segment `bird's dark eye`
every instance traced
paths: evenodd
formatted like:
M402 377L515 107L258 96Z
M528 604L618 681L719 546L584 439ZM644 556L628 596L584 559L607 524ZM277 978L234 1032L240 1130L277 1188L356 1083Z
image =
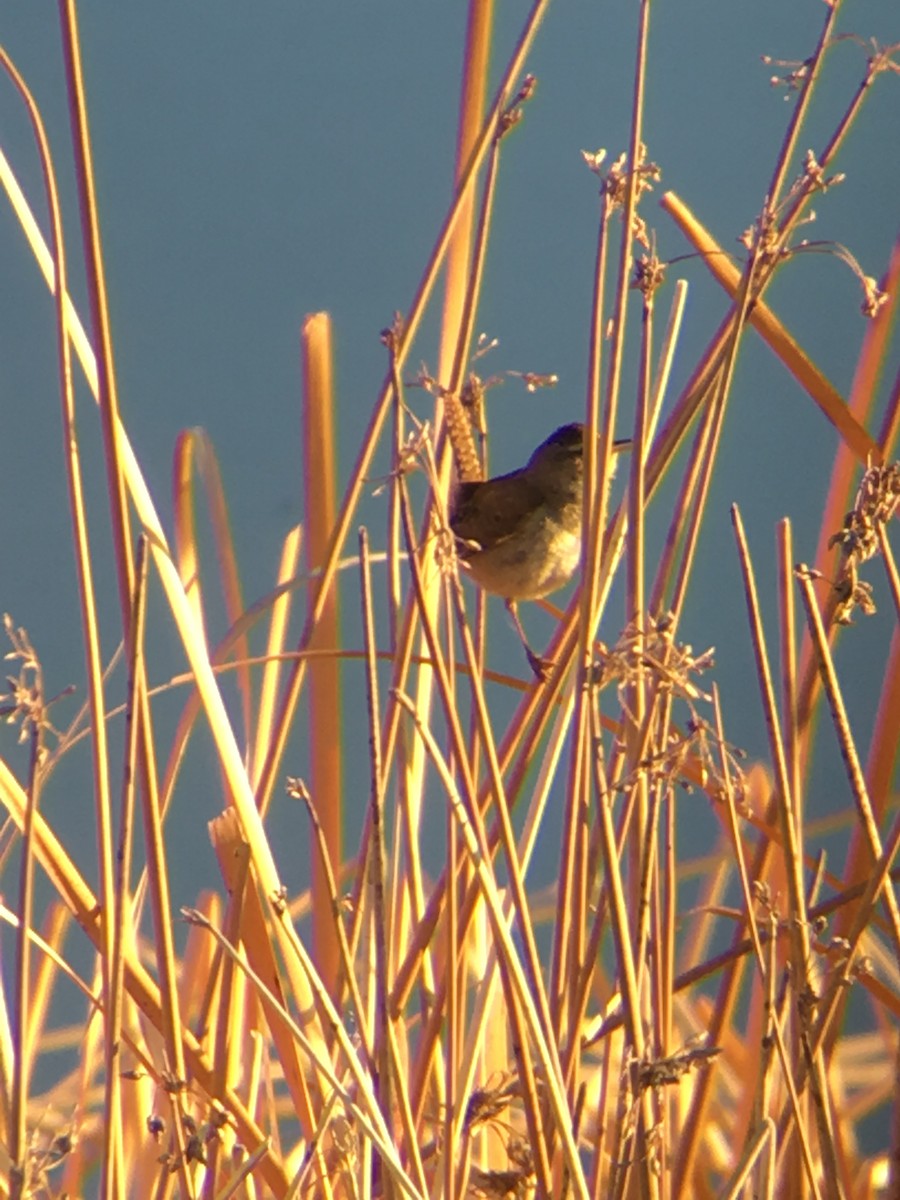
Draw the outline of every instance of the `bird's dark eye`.
M583 427L579 424L571 424L559 428L551 437L550 441L566 449L581 450L583 446Z

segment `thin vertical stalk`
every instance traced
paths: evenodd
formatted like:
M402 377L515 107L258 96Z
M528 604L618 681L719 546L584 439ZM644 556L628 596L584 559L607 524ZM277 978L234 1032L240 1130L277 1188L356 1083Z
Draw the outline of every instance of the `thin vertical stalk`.
M587 904L587 837L590 783L590 750L589 721L584 707L589 701L588 689L578 688L575 696L574 731L566 792L558 878L558 919L554 923L549 990L554 1024L567 1062L566 1079L572 1101L577 1089L577 1055L571 1052L579 1035L570 1003L576 995L575 984L583 965ZM604 295L606 283L609 223L613 200L605 187L601 191L590 325L585 423L582 548L583 577L578 608L579 658L584 670L592 658L591 634L599 604L600 547L608 493L605 482L612 469L612 427L600 429ZM562 667L556 678L563 678Z
M383 1113L390 1114L393 1110L393 1085L391 1065L388 993L389 963L389 942L385 895L384 769L381 751L375 628L367 529L359 530L362 619L366 660L366 693L369 724L370 804L372 831L370 867L372 898L373 945L375 969L375 1025L373 1041L373 1062L376 1072L374 1087L376 1102ZM372 1184L374 1194L383 1186L386 1200L392 1200L394 1189L389 1173L382 1174L380 1159L374 1158ZM345 965L352 973L352 962Z
M652 589L649 612L658 618L671 612L676 623L680 620L686 596L706 505L710 491L718 446L724 419L724 410L721 404L706 405L706 411L690 452L679 494L674 503L665 543Z
M240 700L244 740L249 741L253 724L253 701L251 680L249 643L241 620L246 614L235 547L228 515L228 508L217 457L207 433L191 428L178 434L173 458L172 485L173 521L172 554L187 597L192 607L197 628L206 632L203 605L203 584L195 512L195 480L203 486L214 546L226 619L232 631L235 688Z
M479 127L485 104L494 16L494 0L470 0L469 5L458 114L455 182L459 187L465 178L466 164L479 142ZM444 296L444 310L442 323L441 372L459 355L462 344L459 332L464 326L465 281L469 273L469 259L474 211L472 190L465 197L447 257L447 278ZM497 116L503 104L497 106ZM509 75L510 83L515 76Z
M807 987L806 972L810 954L809 931L802 875L803 864L796 820L796 800L791 789L791 783L765 644L754 574L738 506L732 506L732 516L746 598L760 693L769 741L769 747L776 778L776 800L783 843L791 918L791 970L793 987L798 1001Z
M612 470L614 432L610 415L606 414L606 425L601 424L601 400L604 324L604 296L606 285L609 236L609 220L613 210L612 198L607 188L602 188L593 279L593 291L590 322L587 391L585 421L584 472L582 551L582 583L579 614L579 656L585 665L591 658L591 639L599 607L600 548L607 519L608 493L605 483ZM580 725L581 717L576 713L575 723Z
M334 393L331 321L325 312L306 317L302 327L303 416L303 480L307 534L307 564L311 572L322 566L326 558L335 522L337 456L334 424L336 401ZM318 619L310 631L308 649L330 652L314 655L309 665L309 697L308 701L310 786L313 795L328 798L318 813L331 862L342 862L342 751L340 665L335 653L339 643L339 592L334 585L321 595ZM332 991L336 988L340 955L327 914L329 910L328 884L321 871L319 859L314 857L311 872L313 908L313 944L319 976Z
M255 783L268 741L277 698L277 691L281 670L281 662L292 604L293 592L289 584L297 574L299 557L302 541L302 527L296 526L285 535L277 576L276 595L271 611L262 682L260 686L250 774L251 783Z
M818 79L825 53L828 46L841 4L841 0L833 0L826 7L822 28L816 48L805 64L808 68L804 75L799 94L792 108L791 116L773 172L768 191L771 204L776 205L784 185L785 177L793 157L800 132L811 102L813 91Z
M865 467L885 462L896 438L896 421L900 412L900 373L897 374L893 396L888 398L874 448L862 459L843 441L836 450L821 520L814 561L818 568L824 570L831 559L831 536L841 527L844 516L852 501L854 477L860 464ZM900 236L897 236L888 266L879 282L879 289L889 297L886 304L867 325L861 350L859 354L846 409L861 426L874 417L878 398L877 377L885 362L886 348L896 321L900 280ZM805 731L800 750L804 760L811 759L815 729L810 720L819 692L819 677L808 635L801 649L799 719ZM834 642L842 629L828 616L829 634ZM830 597L832 612L836 601Z
M178 973L170 914L172 910L169 888L169 880L155 772L152 767L150 709L143 659L138 655L133 658L136 670L135 681L138 755L146 765L145 780L148 785L142 792L142 806L156 962L161 983L162 1029L165 1051L165 1069L172 1083L170 1094L178 1153L178 1167L184 1196L194 1196L186 1156L186 1138L183 1124L184 1106L183 1090L187 1079L183 1042L183 1030L178 993Z
M221 961L217 1010L214 1022L213 1069L215 1080L214 1096L218 1097L225 1093L229 1076L229 1047L243 1039L244 1030L235 1027L233 1016L236 978L233 957L224 954L219 956ZM230 859L231 879L229 883L229 898L224 923L224 935L235 949L239 944L249 867L249 849L245 843L239 843L234 849ZM216 1164L219 1158L220 1145L218 1139L214 1139L207 1151L209 1161L200 1200L212 1200L216 1182Z
M796 654L797 633L793 586L793 567L794 561L791 524L786 518L778 525L778 594L780 618L781 700L782 719L785 731L784 742L785 770L792 801L790 814L794 830L794 844L799 851L802 847L802 838L804 811L800 756L798 710L798 680ZM803 886L802 876L798 875L795 886L802 894ZM797 862L797 870L801 870L801 863Z
M640 170L643 158L643 123L650 12L649 0L640 4L632 105L632 117L618 278L613 309L613 334L603 429L603 462L608 463L619 397L624 355L628 292L633 266L634 224L640 187ZM629 1016L628 1029L634 1055L640 1060L645 1049L639 1009L638 981L627 974L622 978L623 998ZM640 973L641 964L632 962L632 944L628 941L638 930L628 931L613 895L612 912L619 967ZM607 871L611 868L612 829L608 790L595 779L595 790L600 809ZM643 1194L653 1197L659 1195L659 1181L650 1169L650 1157L636 1146L639 1160L638 1169ZM641 435L647 431L644 424L638 432L632 465L631 487L644 473L644 448ZM648 1090L640 1097L641 1123L645 1136L652 1127L652 1097ZM633 844L637 849L632 855L630 882L632 889L639 887L641 842L639 837ZM641 817L646 821L646 792L642 774L641 790ZM629 604L636 602L633 589L638 573L631 574ZM639 426L646 421L646 408L635 417ZM649 356L648 350L643 375L646 385ZM631 504L642 504L643 496L632 497ZM582 708L583 720L587 721L587 711Z
M104 1148L101 1169L101 1196L125 1195L122 1161L121 1067L118 1061L123 1012L124 945L131 932L126 923L131 916L132 897L130 887L138 745L138 681L142 656L146 614L148 550L146 535L139 540L135 569L136 586L130 623L134 635L129 652L126 722L126 741L121 794L121 805L113 934L113 956L110 968L110 989L106 1020L107 1027L105 1065L104 1130Z
M70 512L72 520L90 702L93 735L91 741L98 852L101 886L100 938L104 1001L109 999L109 968L112 961L112 937L109 916L113 908L112 842L105 709L94 588L80 470L69 337L67 331L67 311L68 297L66 259L58 192L48 141L40 114L28 88L6 52L0 47L0 61L12 79L26 105L40 159L51 222L51 254L54 269L57 355Z
M628 492L629 537L626 553L626 626L633 625L638 645L638 660L643 663L647 619L645 592L645 538L644 521L646 476L645 472L650 395L650 379L652 348L652 293L643 296L638 399ZM650 843L657 833L649 824L649 775L639 764L657 752L653 745L644 745L640 732L645 727L647 740L653 736L650 726L652 712L648 704L646 671L640 669L629 692L629 704L633 717L626 720L626 740L630 768L636 780L636 823L633 843L635 868L631 883L635 900L633 936L637 952L636 961L640 988L646 965L644 954L648 940L651 920L650 901Z
M642 163L643 112L650 8L649 0L641 0L632 103L632 118L628 159L628 171L622 221L622 235L618 273L612 319L613 333L603 426L604 441L611 444L617 411L624 355L628 292L633 265L632 243L634 234L634 222L639 192L639 169ZM604 446L604 459L608 460L608 447Z
M103 437L122 623L127 637L127 622L130 616L134 571L129 518L117 430L119 418L112 342L94 177L75 0L58 0L63 47L63 61L66 79L87 281L88 298L96 357L99 402Z
M871 862L881 859L883 849L866 783L850 728L848 716L832 659L829 650L825 630L807 571L799 567L797 573L809 628L839 747L856 806L861 830L868 848ZM900 961L900 911L893 887L887 885L884 890L884 902L888 911L889 929L895 954Z
M29 773L24 821L17 907L19 918L15 952L13 1027L15 1031L14 1064L10 1110L10 1124L12 1136L10 1140L10 1200L17 1200L30 1193L27 1156L27 1121L28 1094L34 1046L31 1031L31 944L34 897L34 819L40 793L41 713L35 711L28 717L29 731Z
M97 371L97 396L100 412L121 619L126 645L132 633L129 629L134 573L130 528L120 441L117 393L97 204L76 11L74 0L59 0L58 8L63 44L63 62L66 80L87 287ZM109 991L108 969L112 961L112 939L108 917L114 906L111 811L105 763L96 786L97 837L103 907L107 917L103 922L103 968L105 996ZM99 646L95 649L90 628L94 618L89 618L85 628L92 671L96 669L99 679ZM138 741L139 765L147 787L147 768ZM57 291L63 295L63 279L57 274ZM98 736L99 725L94 724L94 737Z

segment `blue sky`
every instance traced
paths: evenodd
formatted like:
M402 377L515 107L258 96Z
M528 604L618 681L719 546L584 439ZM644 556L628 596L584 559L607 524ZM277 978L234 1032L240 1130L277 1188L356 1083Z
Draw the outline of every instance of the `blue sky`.
M80 23L122 414L164 519L168 521L172 449L181 428L204 426L220 455L248 601L269 590L285 530L301 518L299 328L305 314L325 308L334 318L342 462L348 471L385 370L379 331L408 304L449 200L466 6L443 3L273 3L170 3L145 6L82 4ZM501 341L484 369L556 372L559 390L530 396L510 383L492 394L493 463L511 469L556 425L579 417L583 406L597 190L579 152L605 146L614 158L627 144L637 5L570 0L551 5L528 68L539 78L536 96L505 150L479 328ZM802 60L813 50L825 9L820 0L692 1L653 8L645 141L664 178L728 248L758 213L791 108L760 55ZM742 353L694 587L681 635L697 648L718 647L718 679L744 744L755 754L765 750L727 507L740 503L764 585L771 585L775 522L792 517L798 557L812 556L836 438L823 417L752 334ZM3 405L0 608L28 627L49 671L51 690L83 679L60 442L51 303L6 205L2 203L0 325ZM848 181L820 199L810 236L847 243L870 275L880 275L898 231L900 78L878 80L838 167ZM768 297L810 355L845 395L864 330L855 280L833 257L804 256L784 270ZM33 89L48 127L62 185L74 293L83 298L57 17L53 5L6 3L0 11L0 38ZM803 147L821 148L862 75L865 52L849 40L834 48ZM698 262L677 268L692 285L674 386L681 383L724 311L724 299ZM0 139L36 209L43 214L39 174L25 119L11 85L0 82ZM848 681L866 731L890 627L871 622L854 631ZM900 10L892 0L845 4L840 29L887 42L900 40ZM105 509L96 417L82 385L81 425L95 514ZM505 2L496 27L494 79L510 52L527 7ZM664 259L688 248L653 200L643 207ZM493 624L498 666L521 668L516 640L499 611ZM427 324L412 359L436 364L436 318ZM180 664L174 636L162 627L159 679ZM119 635L111 573L103 634L109 652ZM214 783L198 803L204 822L220 806ZM528 616L537 643L550 633L547 617ZM98 548L109 540L103 516L94 521ZM428 416L425 392L410 398Z

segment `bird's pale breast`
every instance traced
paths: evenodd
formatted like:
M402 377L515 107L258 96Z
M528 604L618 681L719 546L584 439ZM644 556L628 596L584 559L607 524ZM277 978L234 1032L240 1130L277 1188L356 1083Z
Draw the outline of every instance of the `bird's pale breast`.
M486 549L469 548L463 555L465 564L473 578L485 589L506 598L521 599L535 599L545 596L563 586L576 570L581 556L581 536L580 525L573 529L547 518L546 510L542 509L524 522L514 536L502 538Z

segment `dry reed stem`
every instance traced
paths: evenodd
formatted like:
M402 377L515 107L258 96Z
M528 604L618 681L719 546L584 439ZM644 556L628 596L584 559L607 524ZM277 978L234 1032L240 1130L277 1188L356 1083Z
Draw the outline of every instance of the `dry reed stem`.
M807 976L807 965L810 961L809 923L803 887L802 868L802 852L798 837L800 825L796 799L791 792L788 768L765 647L753 573L739 512L734 507L733 515L752 630L760 689L770 742L770 751L776 774L774 801L780 818L786 882L788 890L791 940L791 988L796 999L796 1018L800 1025L794 1039L793 1061L790 1065L783 1059L782 1065L794 1105L793 1114L798 1132L803 1140L804 1123L793 1095L792 1078L799 1072L801 1045L804 1040L803 1009L809 998L811 983ZM833 1137L820 1134L819 1151L825 1160L826 1178L836 1178L837 1165L833 1153ZM815 1095L822 1096L825 1090L824 1064L820 1057L808 1060ZM807 1159L807 1168L812 1182L811 1160ZM779 1035L779 1051L783 1053Z
M103 893L107 912L112 912L112 888L110 811L98 635L74 419L74 400L68 342L64 334L63 302L66 273L62 226L56 182L48 142L39 111L24 81L5 52L0 51L0 60L11 77L27 109L40 158L51 218L54 275L62 284L57 290L57 345L60 393L65 434L67 475L88 666L92 713L96 727L102 729L93 746L98 845ZM33 761L28 807L25 815L23 860L19 911L23 919L22 936L17 947L19 1015L15 1026L20 1033L10 1121L12 1127L11 1154L15 1168L23 1173L14 1187L24 1184L24 1137L25 1105L30 1057L26 1050L24 1017L28 1006L29 947L27 933L31 923L33 813L37 802L37 783ZM111 960L111 922L103 922L104 949L104 992L108 996L108 971ZM36 752L41 732L35 724L32 737L32 752Z
M848 715L827 642L819 610L807 571L801 567L796 571L811 633L839 747L856 807L861 832L864 836L870 858L870 866L882 856L882 847L876 819L850 727ZM885 898L889 919L889 930L896 956L900 961L900 911L892 889L886 889Z
M209 824L210 838L226 885L233 894L238 888L244 888L240 931L242 943L252 968L262 977L273 981L273 991L285 1005L285 983L278 969L275 950L268 930L265 913L256 888L244 886L246 870L244 859L249 848L242 837L242 831L232 810L226 809ZM263 1009L284 1075L285 1081L296 1113L305 1126L312 1127L314 1123L314 1105L298 1050L281 1018L278 1007L263 1005ZM295 974L293 962L285 966L291 983Z
M792 110L766 195L770 204L777 205L785 185L786 176L794 157L805 118L808 112L841 5L841 0L835 0L827 6L816 48L806 61L799 92ZM801 210L799 206L786 217L786 225L793 225Z
M122 626L127 640L134 584L132 543L118 430L119 422L111 339L87 119L78 30L73 0L58 0L63 49L63 65L66 82L86 278L97 360L97 395L100 411ZM108 971L112 961L110 918L114 906L111 812L111 798L108 791L106 752L99 770L95 771L98 853L105 918L101 920L105 1001L110 997ZM79 551L85 560L79 564L84 635L89 657L92 692L99 696L100 661L96 619L86 552L86 526L79 540ZM61 228L54 229L58 336L62 376L62 394L67 411L73 405L71 372L61 303L66 281L61 246ZM138 714L137 764L145 794L152 788L145 723L148 713L145 698ZM99 732L103 717L101 701L92 700L97 758L105 748L104 735ZM83 520L74 506L71 513L77 526ZM70 481L74 499L81 487ZM187 1185L187 1174L182 1170L183 1183Z
M493 130L481 215L480 250L469 267L474 199L473 189L464 197L458 222L447 247L447 268L438 365L439 379L449 378L449 390L458 395L474 319L477 284L481 274L497 164L498 142ZM465 176L465 163L478 144L476 134L486 92L493 5L489 3L476 16L476 5L470 5L468 35L470 54L464 59L455 176L459 184ZM421 639L434 659L441 658L436 633L441 594L440 577L434 570L426 574L413 566L415 587L406 605L411 618L415 608L422 624ZM427 663L420 667L414 685L416 710L423 715L430 711L437 670L444 711L456 717L452 687L453 673ZM424 783L425 746L414 739L404 766L407 815L411 829L420 829L422 813L419 805ZM447 445L433 467L431 478L434 494L445 496L450 475L451 457ZM413 555L412 519L405 489L401 491L401 521L409 555ZM400 346L391 343L391 373L398 405L401 397L397 385L401 368ZM455 1055L450 1044L444 1081L447 1086L453 1087ZM419 544L425 544L433 523L429 504L424 517ZM408 940L400 919L402 910L394 912L394 925L401 945ZM450 1031L452 1044L455 1024L454 990L451 985ZM445 1169L445 1183L452 1193L452 1165L448 1159ZM455 969L453 953L447 956L446 970L452 974ZM406 679L394 679L392 689L406 687ZM441 404L436 409L436 427L441 426ZM454 1096L445 1094L449 1117ZM493 116L498 122L503 105L502 99ZM452 915L447 927L454 933Z
M373 833L369 863L373 935L370 940L370 957L374 957L374 985L373 1060L377 1101L382 1111L390 1114L393 1110L392 1096L395 1088L404 1090L399 1074L395 1079L392 1067L388 988L390 943L386 902L386 848L384 804L385 790L384 760L381 750L375 624L367 530L362 528L359 535L362 619L366 657L366 691L369 731L370 789L369 811ZM345 967L348 984L353 980L353 964L348 960ZM386 1190L390 1193L390 1183L386 1180ZM331 903L337 904L336 894Z
M194 602L197 627L205 629L199 552L194 514L194 480L196 475L204 487L220 579L220 592L229 626L235 628L246 610L228 514L228 508L216 454L205 432L201 430L187 430L176 439L173 469L173 555L188 598ZM242 631L232 642L236 669L236 685L241 703L246 737L254 726L253 715L249 642Z
M134 567L123 463L118 433L119 419L112 344L94 179L79 36L74 0L59 0L58 7L63 46L63 61L70 117L89 306L94 337L93 342L97 363L98 401L100 409L117 575L122 622L126 632L133 588Z
M126 720L127 740L123 770L115 894L112 958L110 967L107 1020L107 1040L105 1057L104 1150L101 1165L102 1191L112 1195L119 1190L122 1180L122 1101L119 1065L117 1061L124 1007L124 947L126 937L131 937L129 919L133 916L130 884L134 831L135 784L137 777L139 680L146 675L143 663L146 613L148 550L146 538L140 538L136 561L135 591L131 616L132 642L129 653Z
M876 442L858 421L838 392L818 369L770 308L756 297L747 318L836 429L859 462L880 461L881 452ZM737 297L742 272L730 264L729 258L674 192L669 191L661 198L661 205L672 217L702 258L709 271L733 300Z
M256 788L259 774L271 736L273 719L281 673L281 655L285 652L292 598L292 591L287 585L296 577L302 543L302 528L296 525L285 537L277 575L276 595L272 603L262 681L260 686L250 773L251 784Z
M690 450L678 494L674 502L663 549L653 583L650 602L647 611L651 614L671 613L677 626L682 613L700 534L702 520L710 491L721 422L721 410L711 405L706 410Z
M221 947L225 955L233 958L236 966L246 977L264 1004L276 1011L285 1028L303 1053L304 1059L314 1070L325 1095L336 1090L347 1111L352 1114L378 1149L384 1164L392 1173L395 1181L404 1193L411 1196L418 1195L399 1163L383 1115L377 1107L369 1078L363 1070L350 1039L339 1020L331 1024L345 1066L349 1071L355 1086L353 1093L338 1075L329 1055L322 1055L318 1047L295 1021L277 996L256 973L245 959L236 953L219 930L199 910L193 909L184 912L186 919L211 933Z
M507 999L519 1005L545 1075L543 1080L552 1108L555 1130L560 1138L577 1195L585 1195L584 1182L563 1099L559 1066L553 1044L547 1040L541 1018L529 990L530 985L506 926L497 885L488 867L487 839L476 809L466 805L463 796L457 789L444 757L429 728L422 723L411 699L400 695L399 700L412 717L415 729L424 742L431 761L439 773L446 793L466 840L466 847L476 873L479 889L487 905L504 983L513 990L507 993ZM538 1154L543 1148L543 1138L531 1149ZM517 1047L524 1053L526 1044L519 1042Z
M307 536L307 561L310 572L322 566L330 550L336 507L335 399L333 377L331 322L327 314L320 313L307 317L302 325L303 418L302 469ZM335 656L325 655L308 660L309 765L310 785L314 796L321 798L318 815L331 861L338 864L342 859L341 833L343 817L342 795L340 663ZM328 879L319 870L320 859L314 858L311 883L313 902L312 942L317 967L327 989L335 991L339 967L339 949L333 936ZM339 602L337 589L332 585L320 600L320 614L310 634L308 648L314 650L339 645Z
M188 1136L185 1126L184 1090L187 1085L187 1072L182 1035L183 1030L174 944L174 933L170 915L172 909L169 891L169 875L161 814L145 675L142 658L139 654L136 658L136 705L134 714L137 733L138 764L143 758L144 778L141 794L149 898L153 922L155 959L160 992L165 1065L161 1074L168 1082L166 1090L170 1097L178 1154L177 1165L185 1194L190 1194L187 1171L186 1147Z
M797 814L797 799L791 791L790 778L770 667L765 642L754 574L739 508L732 506L732 517L739 554L758 678L758 685L763 706L771 758L775 773L775 786L773 798L780 824L788 890L792 935L792 984L798 996L805 990L807 980L801 975L809 958L808 924L802 878L802 855L798 835L800 824L795 818Z

